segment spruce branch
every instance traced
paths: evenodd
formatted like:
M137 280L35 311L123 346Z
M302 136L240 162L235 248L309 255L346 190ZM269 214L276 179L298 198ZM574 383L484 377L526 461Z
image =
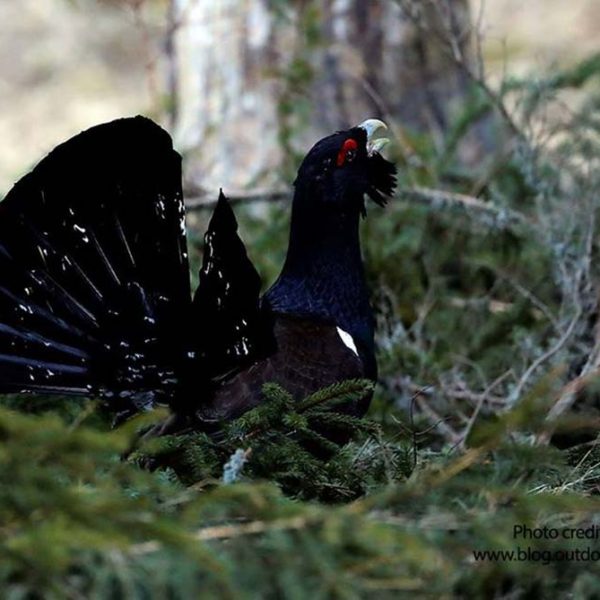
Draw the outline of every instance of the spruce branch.
M312 394L299 404L298 408L298 412L303 412L320 405L334 406L339 403L350 402L356 401L374 390L374 384L371 380L355 379L333 384Z

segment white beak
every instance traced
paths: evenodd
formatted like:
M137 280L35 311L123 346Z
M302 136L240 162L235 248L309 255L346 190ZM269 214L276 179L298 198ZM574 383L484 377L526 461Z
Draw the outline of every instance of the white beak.
M379 152L384 146L388 144L390 140L387 138L380 138L376 140L373 139L375 133L382 129L384 130L388 130L388 126L382 121L378 119L367 119L357 127L364 129L367 135L367 151L370 157L374 152Z

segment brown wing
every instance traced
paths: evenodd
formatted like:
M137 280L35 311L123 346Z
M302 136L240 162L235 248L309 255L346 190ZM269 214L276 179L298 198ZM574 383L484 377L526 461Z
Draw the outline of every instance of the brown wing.
M260 404L263 398L261 385L271 382L278 384L293 395L294 399L301 400L310 394L337 382L365 377L366 373L362 362L352 347L352 341L331 324L318 323L276 313L274 321L274 334L278 350L268 358L256 363L223 384L216 390L211 402L203 407L198 417L206 421L232 419ZM370 399L370 395L346 408L346 412L359 416L365 414Z

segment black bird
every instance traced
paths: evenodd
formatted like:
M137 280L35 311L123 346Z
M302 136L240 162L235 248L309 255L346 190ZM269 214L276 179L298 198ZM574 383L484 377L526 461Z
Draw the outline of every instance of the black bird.
M225 196L221 194L207 231L199 288L191 299L180 159L168 134L149 119L138 117L118 120L89 129L54 149L34 170L19 181L0 204L0 393L60 394L101 398L122 418L162 402L200 428L239 415L260 403L264 382L277 382L299 399L331 383L361 377L375 379L374 324L359 246L359 219L365 212L365 195L382 206L395 187L395 167L378 153L383 141L372 141L373 133L385 124L372 118L357 127L328 136L317 143L302 162L295 184L289 247L284 267L276 283L260 298L261 282L237 233L237 222ZM344 409L355 415L365 414L370 396Z

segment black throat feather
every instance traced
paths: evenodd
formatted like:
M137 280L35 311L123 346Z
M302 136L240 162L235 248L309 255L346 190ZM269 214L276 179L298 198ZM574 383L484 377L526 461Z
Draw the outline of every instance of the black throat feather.
M296 185L292 211L290 239L286 260L279 278L265 296L273 311L331 322L352 336L363 359L371 372L375 371L374 344L374 322L360 249L359 222L363 204L362 194L356 194L355 198L346 196L344 203L324 202L315 189L300 181Z

